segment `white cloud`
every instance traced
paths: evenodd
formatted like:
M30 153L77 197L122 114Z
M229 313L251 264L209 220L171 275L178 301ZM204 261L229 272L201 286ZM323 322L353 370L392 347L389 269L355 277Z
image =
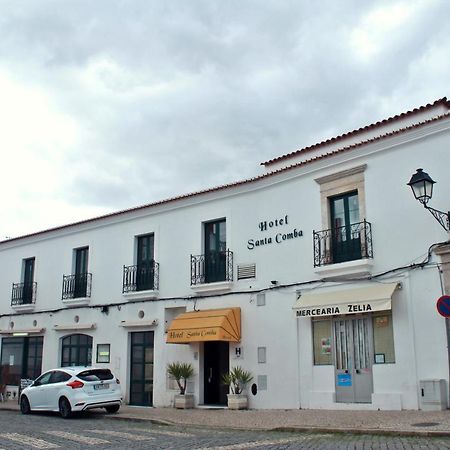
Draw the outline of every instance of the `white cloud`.
M2 159L0 236L17 235L249 176L259 172L259 162L421 105L450 93L448 80L450 40L447 28L450 16L447 0L429 0L360 2L356 0L309 2L199 0L195 2L128 0L69 1L11 2L0 0L0 150Z
M351 31L350 41L351 45L357 56L364 61L369 61L380 55L389 47L398 40L408 35L408 26L422 11L425 6L429 6L430 1L426 4L422 1L415 0L406 2L392 2L375 7L362 17L359 25Z

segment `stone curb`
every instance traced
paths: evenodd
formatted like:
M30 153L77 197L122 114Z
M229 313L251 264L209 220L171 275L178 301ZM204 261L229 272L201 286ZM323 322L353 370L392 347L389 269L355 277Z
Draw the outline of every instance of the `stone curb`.
M450 431L436 430L386 430L375 428L350 428L303 426L269 427L254 428L250 427L236 427L224 425L219 426L213 425L178 422L159 419L116 415L118 416L104 416L108 419L135 422L149 422L156 425L190 427L194 428L198 427L217 430L251 431L256 432L260 431L271 432L312 433L344 434L348 433L362 435L362 434L371 435L399 436L412 437L450 437Z
M146 422L162 426L178 426L196 428L200 427L215 430L253 431L302 433L316 433L339 434L349 433L355 434L395 436L416 437L450 437L450 431L438 430L408 430L369 428L357 428L306 426L267 427L236 427L224 425L219 426L203 424L187 423L172 421L164 419L160 419L122 415L105 415L104 418L112 420L117 420L142 423ZM0 411L7 411L20 412L18 406L1 406Z

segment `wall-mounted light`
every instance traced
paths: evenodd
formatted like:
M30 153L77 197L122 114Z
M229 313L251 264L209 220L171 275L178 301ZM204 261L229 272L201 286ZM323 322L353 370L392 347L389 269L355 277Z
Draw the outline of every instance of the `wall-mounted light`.
M415 198L429 211L446 231L450 231L450 212L444 212L428 206L428 202L431 200L433 193L433 185L436 183L423 169L419 168L412 176L409 182L407 183L411 188Z

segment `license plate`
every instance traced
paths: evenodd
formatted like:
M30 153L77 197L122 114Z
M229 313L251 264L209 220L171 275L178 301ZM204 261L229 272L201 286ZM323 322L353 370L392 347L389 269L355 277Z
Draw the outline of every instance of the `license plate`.
M109 384L100 384L98 385L94 385L94 390L100 390L107 389L109 388Z

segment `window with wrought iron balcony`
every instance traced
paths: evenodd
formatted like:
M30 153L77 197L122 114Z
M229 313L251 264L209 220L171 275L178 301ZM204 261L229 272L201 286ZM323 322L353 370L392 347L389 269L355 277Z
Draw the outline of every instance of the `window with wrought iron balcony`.
M154 233L147 234L135 237L135 247L136 251L135 260L136 264L123 267L123 285L122 292L124 296L130 300L139 299L149 299L156 298L158 294L159 284L159 265L154 259Z
M314 251L314 267L319 267L325 265L333 264L373 257L371 223L365 220L359 222L359 215L358 192L354 192L347 194L329 198L330 213L332 228L319 231L313 231Z
M123 266L123 293L127 293L141 291L149 291L158 290L159 286L159 264L153 260L130 266Z
M72 274L63 276L62 297L62 301L68 301L76 299L87 299L91 297L92 274L88 272L88 263L89 247L84 247L82 248L74 249L74 273Z
M22 283L13 283L12 287L11 306L16 309L28 309L33 308L36 301L37 284L34 280L34 274L35 258L29 258L22 261Z
M223 251L213 251L200 255L191 255L191 286L201 284L220 282L229 282L233 281L233 252L229 250Z
M91 295L92 273L81 273L79 274L64 275L63 278L62 299L65 300L69 299L84 298L90 297Z
M204 253L199 255L191 255L191 287L195 290L229 289L233 280L233 252L226 248L226 218L203 223L204 247Z

